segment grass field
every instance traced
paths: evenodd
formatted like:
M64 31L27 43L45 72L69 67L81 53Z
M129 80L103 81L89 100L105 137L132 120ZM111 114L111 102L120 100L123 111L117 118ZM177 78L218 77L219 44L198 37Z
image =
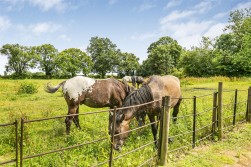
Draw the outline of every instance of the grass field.
M65 127L64 118L50 120L25 124L24 143L24 156L32 155L53 150L104 138L106 139L100 142L57 153L42 156L24 161L24 166L91 166L108 159L110 146L108 131L108 112L96 114L80 116L80 123L83 130L77 130L73 124L70 136L65 135ZM63 80L0 80L0 124L12 122L16 119L20 120L21 116L27 120L58 116L67 114L67 106L60 91L54 94L47 93L42 89L48 81L55 85ZM224 106L224 116L227 117L232 114L234 97L234 89L243 90L238 93L238 101L245 101L247 97L247 90L251 83L251 79L247 78L234 78L216 77L212 78L186 78L181 80L183 97L188 98L182 101L178 124L171 124L170 136L192 130L192 117L183 117L192 114L193 104L193 97L196 96L208 95L197 99L197 109L201 116L197 119L198 128L202 127L211 123L211 118L212 112L207 111L212 108L213 96L213 92L217 91L218 82L223 81L223 90L227 90L223 94L223 103L228 105ZM13 127L0 127L0 162L14 158L14 138ZM114 166L138 166L144 161L157 154L153 144L141 150L114 161ZM132 132L127 140L122 152L115 152L114 157L118 156L153 140L150 127L138 131ZM38 86L38 92L34 94L17 94L20 85L25 82L33 83ZM170 146L170 150L186 145L191 143L191 134L178 137ZM169 155L170 160L175 159L191 148L180 150ZM80 108L80 113L102 110L107 109L94 109L82 105ZM197 132L197 141L210 131L210 127ZM240 103L237 108L240 111L245 113L246 103ZM243 120L245 115L240 113L237 117L237 121ZM225 126L231 124L231 119L225 119ZM131 127L135 127L137 123L134 120ZM13 166L11 164L5 166Z

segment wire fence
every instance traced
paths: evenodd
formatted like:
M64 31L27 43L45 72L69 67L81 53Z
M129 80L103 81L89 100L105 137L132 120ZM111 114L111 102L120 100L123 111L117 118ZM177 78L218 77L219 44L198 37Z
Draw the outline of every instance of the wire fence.
M115 112L119 109L126 109L124 108L114 108L114 109L60 116L30 120L23 118L21 118L20 132L18 129L18 121L7 124L0 124L0 128L14 127L15 131L16 132L10 131L12 135L13 150L14 156L8 160L0 161L0 165L15 163L15 165L25 166L25 161L51 154L58 153L74 149L88 149L95 150L95 153L89 152L90 154L84 156L78 161L83 161L87 158L89 163L83 166L120 166L125 160L128 155L139 152L143 153L145 149L150 147L152 151L148 150L146 155L135 165L135 162L132 166L156 166L159 159L158 150L152 149L154 145L159 139L150 141L136 145L134 149L119 153L113 151L113 138L117 135L122 135L120 134L109 135L107 132L107 126L103 126L108 124L107 113L112 111ZM217 130L219 122L217 110L219 106L217 103L218 92L214 92L203 95L190 98L182 98L182 102L180 108L180 112L177 117L171 117L171 120L178 119L178 123L172 122L170 126L169 138L171 143L168 149L168 154L177 154L186 150L192 149L198 145L203 141L209 140L207 141L215 140L218 132ZM238 123L246 122L248 115L248 100L242 95L248 92L245 90L227 90L222 92L223 94L223 102L222 106L223 114L223 133L227 132ZM83 116L84 120L84 125L81 132L72 132L75 133L81 133L80 137L75 137L71 136L64 138L64 125L62 125L63 119L70 116L77 116L75 115ZM154 124L159 124L160 119L154 122L149 122L140 127L135 126L130 130L122 133L131 133L131 136L136 134L143 129L151 129L148 127ZM53 144L55 141L54 136L62 138L62 142L51 146L38 145L39 141L48 140ZM42 130L54 135L42 136L36 141L30 141L33 139L32 135L38 136ZM162 103L162 99L141 105L127 107L127 108L138 107L155 103ZM99 124L92 117L103 117L105 121ZM86 128L88 124L95 124L95 129ZM48 130L48 125L53 125L52 130ZM37 133L33 133L32 128L36 129ZM52 121L54 123L48 123L48 121ZM113 123L117 120L113 119ZM36 127L42 127L39 129Z
M0 135L1 141L0 139L2 150L6 150L6 148L7 147L9 147L3 143L7 140L9 142L7 143L12 143L13 149L10 148L8 149L7 150L10 150L12 153L12 157L11 155L8 159L4 159L4 161L0 161L0 165L8 164L11 163L15 163L17 167L18 165L18 156L19 150L18 145L18 122L16 119L14 122L10 123L0 124L1 133ZM1 152L2 151L0 151L3 155L4 153ZM8 138L4 137L7 136L8 136ZM9 135L6 135L7 134Z

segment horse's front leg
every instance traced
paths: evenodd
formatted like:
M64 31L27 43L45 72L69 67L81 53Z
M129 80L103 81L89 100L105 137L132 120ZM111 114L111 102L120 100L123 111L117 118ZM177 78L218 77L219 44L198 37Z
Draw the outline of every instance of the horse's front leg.
M173 122L176 123L177 121L177 116L179 112L179 107L182 100L181 96L180 98L175 106L174 107L173 112L172 116L173 114Z
M158 147L157 138L157 133L158 129L157 124L155 121L155 116L153 115L148 114L148 119L149 117L150 122L154 124L151 124L152 132L155 143L155 146ZM154 121L156 123L153 123Z

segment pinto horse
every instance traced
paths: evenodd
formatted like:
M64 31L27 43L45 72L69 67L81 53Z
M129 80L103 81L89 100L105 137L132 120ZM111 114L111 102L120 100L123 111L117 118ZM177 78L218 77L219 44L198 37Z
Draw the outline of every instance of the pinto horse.
M127 83L128 82L132 83L133 87L136 87L136 83L137 84L137 88L139 88L139 85L144 83L144 78L141 76L126 76L122 78L122 82Z
M107 107L113 108L115 106L121 107L123 100L135 89L118 80L112 78L108 79L100 80L94 80L96 79L81 76L77 76L60 83L56 86L51 86L48 82L45 87L45 91L49 93L55 93L62 85L63 94L68 106L68 115L75 114L79 114L79 105L84 104L90 107L96 108ZM73 116L67 116L65 120L66 126L66 133L69 134L72 121L73 120L76 126L81 129L79 122L78 115ZM112 120L109 116L109 122ZM109 131L110 131L110 126L108 127Z
M155 116L159 116L161 111L161 101L162 97L167 96L171 96L171 105L174 109L173 114L174 120L176 123L177 118L176 118L179 111L179 107L181 100L181 93L180 82L178 78L174 76L168 75L166 76L151 76L145 84L140 88L131 93L129 96L127 96L122 105L122 107L126 107L134 105L137 105L157 100L157 102L142 106L143 105L132 108L121 109L116 112L115 134L118 134L114 138L114 146L113 144L115 150L120 150L125 140L129 134L128 129L129 131L129 125L133 117L137 116L139 114L138 112L146 111L146 113L151 123L152 132L155 142L157 138L157 130L158 126L155 122ZM154 143L157 145L157 142Z

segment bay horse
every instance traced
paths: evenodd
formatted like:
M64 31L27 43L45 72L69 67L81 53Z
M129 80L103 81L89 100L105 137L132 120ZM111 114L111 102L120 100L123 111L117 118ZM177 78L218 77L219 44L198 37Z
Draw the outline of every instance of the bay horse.
M128 82L132 83L133 87L136 87L136 83L137 84L137 88L139 88L140 83L142 85L144 82L144 78L141 76L126 76L122 78L122 82L127 83Z
M161 101L162 97L167 96L171 96L171 105L174 109L173 113L174 121L176 122L179 110L179 106L181 101L181 93L180 82L178 78L174 76L169 75L165 76L151 76L145 84L140 88L131 93L129 96L127 96L122 105L122 107L127 107L129 106L142 104L153 101L157 101L147 105L134 107L134 108L119 109L116 113L115 134L119 134L114 137L114 144L113 146L115 150L120 150L125 140L128 136L129 125L133 117L134 117L140 112L145 111L151 123L152 132L154 140L156 141L157 137L157 130L158 126L155 122L155 116L159 116L161 111L161 106L162 102ZM157 141L155 143L157 147Z
M79 105L84 104L90 107L97 108L108 107L113 108L114 106L121 107L123 101L134 89L134 88L118 80L111 78L110 79L96 80L95 79L81 76L77 76L60 83L56 86L51 86L49 82L45 87L45 91L49 93L55 93L62 85L63 94L68 106L68 115L75 114L79 114ZM65 121L66 125L66 133L69 134L72 121L72 119L77 128L81 129L79 122L78 115L74 116L70 116L66 117ZM111 119L111 115L109 115L109 126ZM110 133L110 125L108 129Z

